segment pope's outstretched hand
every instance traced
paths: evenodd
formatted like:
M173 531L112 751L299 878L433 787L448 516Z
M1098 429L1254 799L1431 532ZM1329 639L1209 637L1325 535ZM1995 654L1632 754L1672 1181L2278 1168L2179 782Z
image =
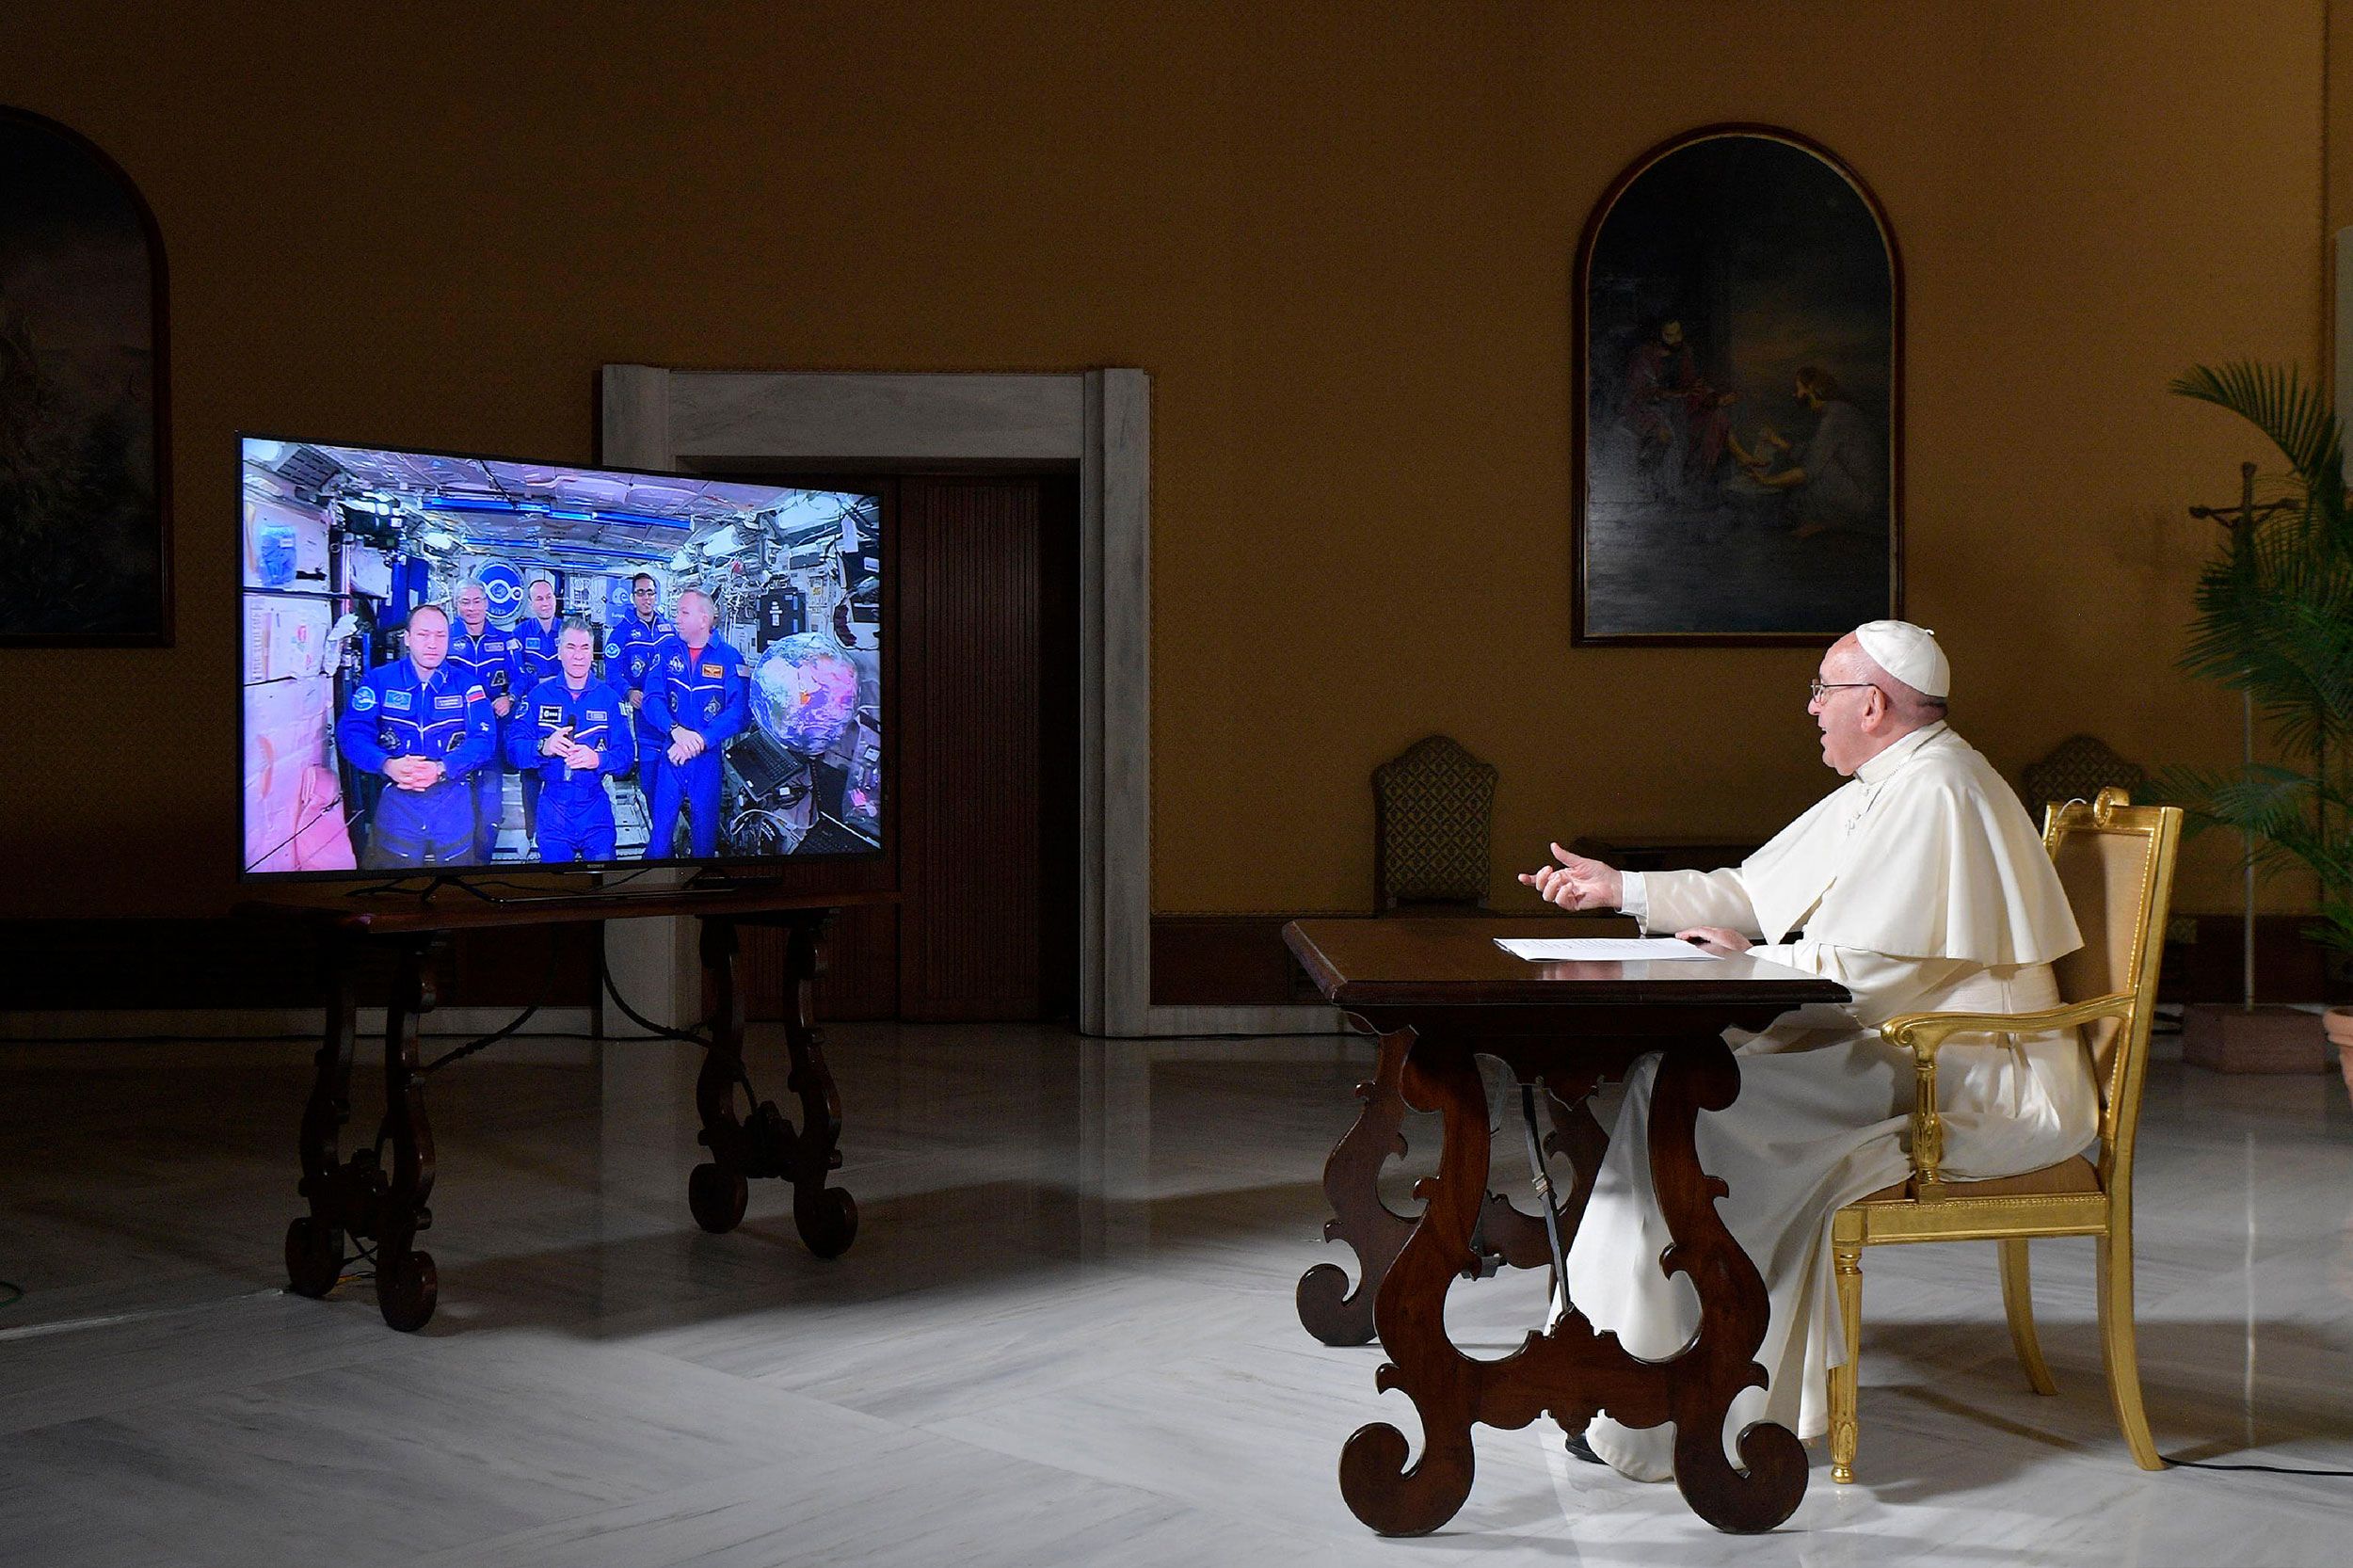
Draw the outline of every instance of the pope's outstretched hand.
M1620 907L1623 898L1622 873L1602 862L1574 855L1555 842L1549 848L1559 864L1518 875L1519 882L1535 888L1545 900L1570 910Z

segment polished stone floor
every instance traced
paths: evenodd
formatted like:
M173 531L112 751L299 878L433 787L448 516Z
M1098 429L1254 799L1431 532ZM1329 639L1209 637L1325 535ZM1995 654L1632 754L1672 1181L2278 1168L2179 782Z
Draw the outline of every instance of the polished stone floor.
M1343 1252L1319 1242L1321 1158L1349 1119L1369 1052L1342 1041L1095 1043L1031 1028L838 1026L828 1036L847 1111L845 1182L862 1210L856 1244L830 1264L799 1247L783 1190L758 1183L744 1228L712 1238L686 1216L692 1062L667 1046L612 1047L600 1066L474 1059L434 1080L440 1315L418 1336L387 1332L364 1279L318 1303L280 1293L278 1256L294 1198L294 1130L308 1075L301 1044L0 1048L0 1275L27 1292L0 1312L0 1563L72 1564L2317 1564L2343 1561L2353 1480L2133 1467L2114 1429L2099 1370L2088 1242L2038 1243L2039 1299L2059 1397L2031 1395L2009 1357L1990 1247L1882 1248L1868 1255L1861 1482L1834 1488L1822 1455L1796 1517L1770 1538L1723 1537L1691 1517L1676 1494L1569 1462L1551 1425L1480 1433L1478 1485L1449 1528L1420 1541L1380 1541L1347 1514L1334 1480L1340 1441L1369 1419L1414 1426L1407 1401L1373 1390L1379 1350L1323 1348L1298 1328L1290 1291L1302 1269ZM2150 1093L2140 1196L2142 1372L2160 1448L2182 1457L2353 1468L2353 1113L2334 1079L2224 1079L2160 1063ZM1541 1274L1458 1286L1449 1311L1458 1341L1501 1353L1542 1312ZM1395 1197L1432 1149L1422 1125Z

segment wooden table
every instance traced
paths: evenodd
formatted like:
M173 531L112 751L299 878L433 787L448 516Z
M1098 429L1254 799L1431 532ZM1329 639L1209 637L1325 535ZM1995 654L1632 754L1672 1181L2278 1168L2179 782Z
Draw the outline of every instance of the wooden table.
M1343 1446L1338 1475L1345 1500L1359 1519L1385 1535L1426 1534L1458 1512L1474 1480L1472 1424L1521 1428L1547 1412L1571 1433L1602 1409L1630 1427L1677 1422L1676 1481L1694 1512L1726 1531L1761 1532L1786 1520L1803 1496L1808 1472L1802 1446L1786 1428L1759 1422L1739 1435L1744 1471L1727 1463L1721 1435L1731 1399L1765 1378L1753 1357L1765 1332L1769 1301L1760 1274L1721 1223L1714 1203L1725 1187L1700 1169L1695 1141L1697 1113L1730 1106L1739 1091L1739 1068L1720 1034L1727 1026L1760 1031L1792 1006L1849 1000L1836 983L1741 955L1709 962L1528 963L1494 946L1495 936L1560 936L1557 921L1334 920L1292 922L1284 936L1324 997L1380 1041L1374 1080L1357 1088L1364 1109L1326 1162L1324 1184L1336 1215L1324 1231L1355 1250L1362 1278L1353 1296L1338 1268L1321 1264L1299 1283L1302 1321L1327 1342L1351 1343L1365 1297L1387 1359L1376 1385L1404 1391L1417 1406L1424 1432L1421 1457L1409 1467L1407 1438L1386 1422L1363 1426ZM1489 1110L1475 1055L1500 1059L1519 1081L1545 1089L1553 1128L1546 1146L1575 1162L1576 1187L1557 1209L1565 1243L1579 1219L1608 1139L1584 1104L1595 1088L1652 1052L1661 1053L1650 1119L1652 1177L1673 1241L1666 1265L1689 1275L1700 1298L1701 1328L1687 1350L1666 1362L1641 1362L1575 1311L1499 1362L1469 1359L1448 1339L1443 1304L1456 1279L1550 1261L1542 1224L1489 1192ZM1442 1115L1438 1173L1416 1185L1425 1206L1417 1220L1388 1210L1374 1185L1382 1163L1405 1152L1399 1128L1405 1105Z
M846 1251L856 1231L856 1208L848 1192L825 1183L840 1162L840 1104L816 1030L811 999L818 944L825 920L840 906L895 900L887 892L793 897L754 886L631 894L548 894L487 902L454 885L372 897L303 890L239 906L241 917L307 925L323 938L332 979L315 1075L300 1129L301 1193L310 1211L290 1224L284 1249L290 1287L300 1295L325 1296L342 1277L347 1238L374 1240L379 1310L392 1328L412 1332L432 1318L439 1281L431 1255L412 1247L418 1233L431 1227L436 1162L419 1053L422 1018L436 1006L436 966L454 932L693 914L702 920L700 951L710 995L710 1038L695 1092L709 1160L691 1171L687 1189L690 1210L703 1229L732 1230L746 1209L748 1177L779 1177L792 1182L795 1226L811 1252L827 1258ZM747 924L786 927L788 1088L801 1102L798 1128L756 1093L744 1061L744 1001L736 982L737 927ZM384 1032L385 1118L376 1139L341 1159L338 1135L350 1114L349 1086L357 1036L356 958L362 946L391 947L394 971ZM392 1162L385 1169L379 1150L389 1143ZM738 1115L738 1088L750 1113Z

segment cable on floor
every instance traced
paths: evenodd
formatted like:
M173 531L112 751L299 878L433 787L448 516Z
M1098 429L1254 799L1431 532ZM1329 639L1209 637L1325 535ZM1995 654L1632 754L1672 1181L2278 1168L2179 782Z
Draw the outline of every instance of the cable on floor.
M548 930L548 955L536 999L502 1028L443 1053L421 1068L419 1076L425 1076L511 1036L544 1006L552 988L561 951L558 936L561 927L551 925Z
M1073 1030L1079 1037L1091 1040L1144 1042L1157 1041L1233 1041L1302 1038L1307 1039L1354 1040L1368 1038L1353 1031L1251 1032L1213 1033L1127 1034L1102 1033Z
M2203 1461L2194 1461L2160 1454L2159 1458L2169 1466L2224 1471L2241 1471L2308 1477L2353 1479L2353 1470L2311 1468L2255 1464L2224 1464Z

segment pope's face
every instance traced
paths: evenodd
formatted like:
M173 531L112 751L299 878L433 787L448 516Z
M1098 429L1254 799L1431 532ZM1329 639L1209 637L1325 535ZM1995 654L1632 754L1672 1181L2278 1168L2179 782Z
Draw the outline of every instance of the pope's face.
M592 637L587 632L571 628L563 633L559 642L559 659L568 680L575 684L584 681L589 674L593 662L595 649Z
M1859 648L1849 639L1843 639L1823 657L1817 677L1827 689L1808 704L1821 736L1822 757L1826 766L1848 777L1877 751L1876 737L1865 730L1864 723L1875 701L1881 700L1874 686L1853 684L1866 677Z

